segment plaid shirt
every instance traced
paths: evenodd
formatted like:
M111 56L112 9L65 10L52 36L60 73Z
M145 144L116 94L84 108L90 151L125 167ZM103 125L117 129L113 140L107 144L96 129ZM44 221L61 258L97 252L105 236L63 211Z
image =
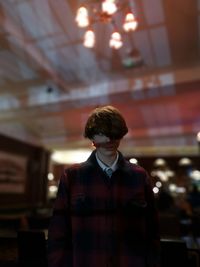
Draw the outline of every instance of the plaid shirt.
M141 167L132 164L125 160L121 153L119 153L118 167L110 179L106 175L97 163L94 151L86 162L72 166L65 171L60 180L58 192L54 207L53 214L49 227L48 246L48 259L49 267L131 267L158 266L159 258L159 238L157 214L150 179L146 173Z

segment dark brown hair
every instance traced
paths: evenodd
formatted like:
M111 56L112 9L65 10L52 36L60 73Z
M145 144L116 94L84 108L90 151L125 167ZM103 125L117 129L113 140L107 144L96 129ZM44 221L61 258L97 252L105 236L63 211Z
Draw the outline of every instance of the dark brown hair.
M99 107L95 109L94 110L90 115L86 123L85 128L84 136L87 138L91 139L96 134L102 134L112 139L121 139L128 131L125 120L121 114L118 109L117 109L112 106L102 106L104 107Z

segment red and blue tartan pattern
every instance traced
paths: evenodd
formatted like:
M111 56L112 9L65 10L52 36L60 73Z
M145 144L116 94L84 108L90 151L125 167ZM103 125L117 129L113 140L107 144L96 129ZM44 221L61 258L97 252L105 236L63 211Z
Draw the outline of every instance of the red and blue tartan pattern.
M86 162L72 166L65 171L60 180L58 192L54 207L53 214L49 227L48 242L48 267L146 267L144 266L154 267L159 265L159 235L158 218L150 179L144 169L125 160L121 153L119 157L118 168L113 174L111 178L108 178L99 166L94 155L95 150Z

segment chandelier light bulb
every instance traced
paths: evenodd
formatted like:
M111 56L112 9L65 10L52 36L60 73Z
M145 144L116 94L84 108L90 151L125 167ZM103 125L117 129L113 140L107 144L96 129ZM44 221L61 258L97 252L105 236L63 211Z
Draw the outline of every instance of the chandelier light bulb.
M112 32L111 38L109 44L111 48L117 49L121 48L123 44L121 36L119 32L114 32L113 34Z
M108 14L108 15L112 15L117 11L117 7L115 3L115 0L105 0L102 4L102 11Z
M75 19L79 27L87 27L89 25L88 10L84 7L80 7L77 11L76 17Z
M93 48L95 43L95 35L93 31L92 30L88 30L88 32L87 30L84 36L84 43L83 41L84 46L89 48Z
M138 24L133 14L132 13L128 13L125 18L125 23L124 21L123 27L126 32L133 31L136 29Z
M198 132L197 135L197 140L200 144L200 132Z

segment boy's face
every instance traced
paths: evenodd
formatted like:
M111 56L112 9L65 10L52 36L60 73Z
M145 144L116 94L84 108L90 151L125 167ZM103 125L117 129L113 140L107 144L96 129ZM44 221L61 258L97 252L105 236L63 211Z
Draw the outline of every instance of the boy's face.
M108 137L102 134L98 134L94 135L92 139L91 139L98 152L108 155L112 155L116 154L118 148L120 143L121 139L111 139Z

